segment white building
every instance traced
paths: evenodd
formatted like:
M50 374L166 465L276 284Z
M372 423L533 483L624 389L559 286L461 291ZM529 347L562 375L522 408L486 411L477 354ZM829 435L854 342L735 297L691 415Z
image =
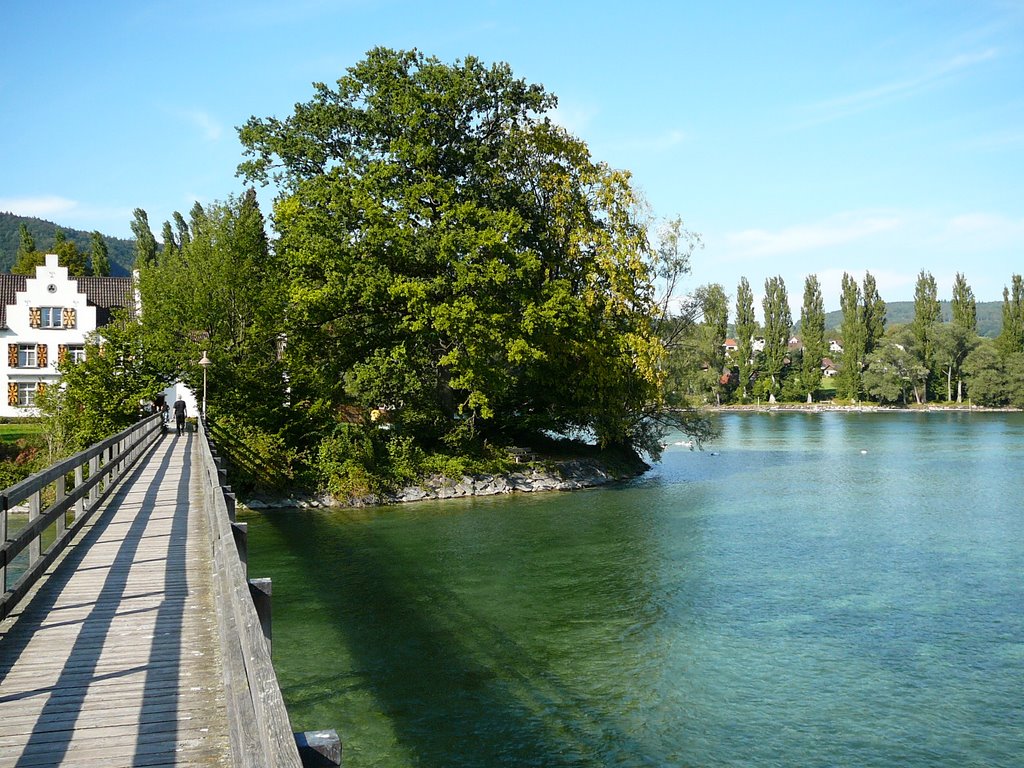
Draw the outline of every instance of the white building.
M67 357L84 358L86 335L109 322L112 310L133 305L132 279L127 277L69 277L67 268L60 266L56 255L47 254L44 266L37 266L35 277L0 273L0 335L7 343L7 359L0 372L7 394L6 403L0 405L0 416L36 416L35 397L41 389L59 379L57 365Z

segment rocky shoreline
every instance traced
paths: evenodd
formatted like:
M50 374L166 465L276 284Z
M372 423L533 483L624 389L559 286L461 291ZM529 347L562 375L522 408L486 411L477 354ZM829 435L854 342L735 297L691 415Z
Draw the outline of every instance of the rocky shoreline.
M578 490L631 479L645 473L650 467L638 459L631 471L614 471L597 459L574 459L566 461L527 465L522 470L500 475L464 476L458 479L436 476L427 478L417 485L404 488L393 494L368 496L348 499L337 499L328 494L292 494L285 497L256 494L241 501L241 505L252 510L275 508L333 508L356 507L505 494Z

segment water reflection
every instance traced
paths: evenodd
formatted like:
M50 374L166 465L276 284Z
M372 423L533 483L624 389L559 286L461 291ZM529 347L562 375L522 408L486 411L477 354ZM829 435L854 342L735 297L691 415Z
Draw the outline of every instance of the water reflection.
M252 572L275 577L275 659L296 729L335 727L345 736L347 765L413 766L794 765L1011 765L1024 751L1018 692L1024 681L1024 596L1018 576L1024 566L1024 523L1009 490L1024 467L1024 421L1019 416L967 414L758 414L724 416L722 440L705 453L670 448L654 472L624 487L586 492L457 501L360 512L283 512L250 517Z

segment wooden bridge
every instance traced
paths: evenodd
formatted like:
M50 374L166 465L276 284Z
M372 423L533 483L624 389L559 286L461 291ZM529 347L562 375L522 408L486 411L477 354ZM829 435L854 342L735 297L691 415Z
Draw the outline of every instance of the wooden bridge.
M2 492L0 536L0 766L340 766L340 744L332 731L292 734L270 658L269 579L248 580L245 570L245 525L234 522L234 498L201 423L197 433L164 435L159 417L153 417Z

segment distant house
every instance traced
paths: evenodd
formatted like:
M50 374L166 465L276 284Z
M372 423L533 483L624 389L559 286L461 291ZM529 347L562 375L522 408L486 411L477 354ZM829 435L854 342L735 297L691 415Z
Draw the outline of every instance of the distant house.
M843 353L843 347L840 341L835 339L829 339L829 351L833 353Z
M789 339L788 344L788 349L792 351L798 350L803 347L801 340L798 337L794 336Z
M723 345L724 349L727 354L738 351L738 345L735 339L731 338L726 338Z
M833 361L827 357L823 357L821 363L822 375L825 377L832 378L838 376L839 372Z
M757 352L763 352L765 348L766 342L763 337L755 337L751 339L752 347L752 351Z
M56 255L47 253L44 265L35 267L36 277L0 273L0 336L6 340L8 353L6 363L0 370L0 377L7 390L6 405L0 405L0 417L37 415L35 405L36 395L48 385L59 381L57 366L66 359L84 360L86 335L109 323L114 309L133 305L134 295L131 277L69 277L67 268L60 266Z

